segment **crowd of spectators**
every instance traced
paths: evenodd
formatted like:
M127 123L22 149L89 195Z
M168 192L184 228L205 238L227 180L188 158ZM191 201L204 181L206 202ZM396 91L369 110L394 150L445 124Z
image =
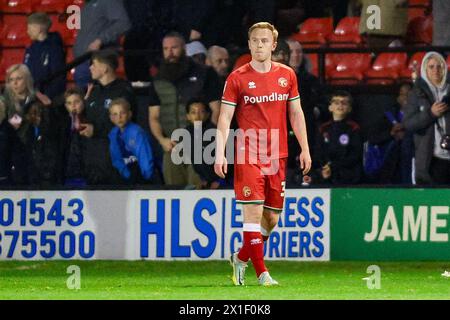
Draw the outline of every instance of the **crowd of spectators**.
M230 178L223 180L216 176L210 163L175 163L170 154L185 141L173 140L172 135L176 129L185 129L193 136L189 143L194 143L194 136L216 127L225 79L231 71L238 52L245 53L247 27L257 21L270 21L277 25L281 35L272 60L291 66L296 71L314 167L309 176L302 176L297 158L301 150L292 132L288 137L289 149L287 186L328 184L351 185L367 183L390 184L449 184L450 178L450 121L446 58L436 52L429 52L423 60L418 79L401 85L395 103L384 106L383 112L374 117L365 135L353 117L354 100L350 92L339 90L325 95L318 78L311 73L311 63L303 53L302 44L287 37L308 17L333 16L335 24L348 14L367 16L367 7L376 2L386 14L382 30L374 31L361 25L360 31L369 46L400 46L406 33L406 0L308 1L216 1L86 0L81 12L82 23L74 47L74 58L90 53L90 57L75 68L74 84L67 84L65 76L51 77L65 66L64 46L59 33L50 31L51 21L47 14L38 12L29 15L27 31L32 43L24 52L23 64L12 65L6 70L5 85L0 96L0 186L65 186L70 187L136 185L166 185L194 189L214 189L232 186L232 167L228 170ZM435 45L449 45L447 29L435 35ZM120 47L124 50L125 79L117 73ZM444 12L448 5L446 1L433 1L434 9L441 7ZM449 24L436 13L441 28Z

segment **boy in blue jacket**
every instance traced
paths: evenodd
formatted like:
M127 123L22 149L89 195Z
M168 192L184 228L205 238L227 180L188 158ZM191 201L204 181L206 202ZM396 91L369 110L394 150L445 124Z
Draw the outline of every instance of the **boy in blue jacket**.
M27 32L32 42L30 46L26 48L24 59L24 63L28 66L35 82L37 89L51 99L63 94L65 92L66 82L65 74L62 75L48 82L49 76L65 67L65 55L61 36L56 32L49 32L52 23L50 18L46 13L38 12L30 15L27 19Z
M109 132L110 152L113 166L117 169L124 181L128 183L156 183L154 171L153 156L148 135L140 126L131 121L132 114L130 104L123 98L117 98L112 101L109 108L110 120L116 126Z

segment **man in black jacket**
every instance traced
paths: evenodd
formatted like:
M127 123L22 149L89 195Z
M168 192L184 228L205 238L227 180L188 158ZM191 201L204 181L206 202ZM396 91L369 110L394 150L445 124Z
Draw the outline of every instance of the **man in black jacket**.
M111 160L109 154L109 144L108 135L113 126L109 118L109 106L112 100L119 97L124 98L129 102L132 108L132 112L135 113L136 107L136 100L131 85L125 80L117 78L116 71L118 64L118 56L115 51L109 49L100 51L94 53L92 57L91 74L94 80L94 84L89 88L86 100L86 121L85 128L79 133L83 136L89 138L86 144L86 153L84 158L86 162L86 171L88 184L115 184L119 181L116 172L112 166Z

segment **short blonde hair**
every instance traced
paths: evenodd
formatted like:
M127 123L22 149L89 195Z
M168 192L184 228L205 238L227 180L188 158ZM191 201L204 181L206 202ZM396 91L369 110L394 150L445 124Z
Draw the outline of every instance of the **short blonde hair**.
M278 32L274 25L273 25L268 22L260 22L253 24L249 29L248 33L248 37L250 40L251 33L256 29L267 29L271 31L273 36L274 42L277 42L278 36Z
M49 16L44 12L35 12L28 16L27 20L27 24L35 24L43 27L46 33L47 32L48 32L52 25L52 22Z
M118 105L122 107L122 108L128 112L131 112L131 106L129 102L124 98L114 98L110 104L109 109L111 109L114 105Z

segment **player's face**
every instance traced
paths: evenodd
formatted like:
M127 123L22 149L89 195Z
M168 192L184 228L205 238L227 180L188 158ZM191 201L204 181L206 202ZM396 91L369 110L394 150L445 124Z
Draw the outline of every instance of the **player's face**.
M181 57L185 55L185 49L183 43L180 38L174 37L163 38L163 56L164 60L168 63L175 63L179 61Z
M263 62L271 59L271 55L273 50L275 50L276 46L276 42L274 40L272 32L269 29L255 28L250 35L250 38L248 42L251 53L253 59L259 62Z
M77 94L72 94L66 98L65 105L68 112L71 113L81 114L84 108L83 99Z
M122 129L124 128L131 118L131 112L126 110L127 109L120 105L111 105L109 112L111 122L116 126Z

